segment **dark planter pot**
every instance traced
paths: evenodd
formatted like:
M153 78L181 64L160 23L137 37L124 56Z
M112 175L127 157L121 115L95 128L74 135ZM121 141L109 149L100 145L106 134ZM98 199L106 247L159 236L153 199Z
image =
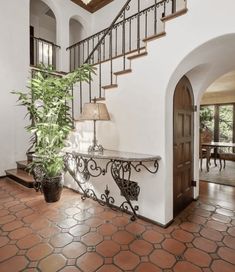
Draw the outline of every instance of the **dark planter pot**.
M51 203L55 202L59 200L62 192L63 186L63 181L62 176L57 177L49 178L44 178L43 182L42 180L41 188L44 195L45 200L47 203Z

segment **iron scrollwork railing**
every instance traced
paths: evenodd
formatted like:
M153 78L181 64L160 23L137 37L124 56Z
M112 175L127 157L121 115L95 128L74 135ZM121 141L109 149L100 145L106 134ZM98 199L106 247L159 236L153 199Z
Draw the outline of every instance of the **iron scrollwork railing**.
M183 8L176 3L183 2L185 7L186 5L185 0L152 0L151 5L146 7L145 1L137 0L136 1L128 0L117 15L108 28L98 32L91 36L67 48L70 58L70 71L73 71L84 63L89 63L97 66L97 80L93 80L98 84L93 89L93 81L89 81L89 89L86 96L83 90L86 87L82 84L78 87L80 94L80 112L82 112L84 102L91 102L94 97L102 99L104 96L104 86L114 86L114 60L117 58L122 58L121 65L119 71L124 71L128 70L127 63L127 56L131 53L139 53L143 50L145 50L145 43L147 38L152 37L164 32L164 24L162 18L173 14ZM108 62L109 60L108 70L103 77L103 69L104 62ZM109 75L107 79L107 74Z
M138 201L138 197L140 193L140 187L136 181L131 180L132 171L139 172L144 169L153 174L157 173L159 166L158 161L160 157L153 159L149 159L146 161L137 160L139 161L132 160L128 160L117 158L110 158L104 157L103 159L108 159L107 163L106 163L104 168L103 168L97 164L96 159L102 159L101 156L97 157L89 155L88 156L73 152L74 153L66 153L64 158L65 164L66 169L74 179L78 185L81 190L82 194L82 199L90 198L98 202L102 206L106 205L115 210L119 209L124 212L132 213L131 220L136 220L137 216L137 212L139 209L138 205L133 205L131 201ZM85 183L90 180L91 177L98 177L107 174L109 170L114 181L118 187L120 191L120 195L124 197L125 201L118 207L114 206L116 200L110 195L110 191L107 185L103 194L102 193L99 199L93 189L88 188L84 188ZM152 163L151 167L148 166L147 163Z

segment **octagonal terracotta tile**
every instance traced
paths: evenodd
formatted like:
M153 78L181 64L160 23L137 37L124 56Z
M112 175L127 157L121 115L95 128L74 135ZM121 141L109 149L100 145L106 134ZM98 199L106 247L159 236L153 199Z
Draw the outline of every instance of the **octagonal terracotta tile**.
M89 272L93 272L98 270L103 264L103 259L96 253L90 252L92 253L88 252L84 254L79 258L77 259L77 263L76 263L78 267L82 269L84 271Z
M69 233L73 235L74 236L81 236L89 232L90 231L90 227L83 224L78 224L80 225L77 225L69 230Z
M66 260L64 256L60 254L52 254L40 261L39 265L39 269L44 272L48 272L57 271L64 267L66 264Z
M218 250L218 255L223 259L228 262L230 262L230 263L235 265L235 250L227 247L220 247Z
M145 227L142 225L138 223L134 222L131 223L126 226L126 230L130 232L132 234L136 234L134 235L141 234L145 231Z
M11 257L12 257L20 250L14 245L6 245L0 248L0 262L1 262L10 258Z
M60 233L55 235L51 238L50 243L53 245L51 246L58 247L63 247L71 242L72 242L73 238L72 236L67 233Z
M177 229L178 230L174 230L172 234L173 238L174 238L179 241L186 243L192 242L192 241L194 237L191 233L188 232L183 230Z
M155 249L153 253L150 256L150 258L151 262L152 262L158 266L163 269L167 269L171 268L175 264L176 260L174 256L166 251L161 249Z
M31 248L27 251L26 256L32 261L38 261L47 256L51 253L52 253L53 249L49 244L45 243L41 243Z
M0 247L7 245L9 242L9 238L8 238L4 236L0 236Z
M111 240L107 240L102 242L96 247L96 251L101 255L105 257L112 257L117 254L120 250L120 245Z
M136 240L132 242L129 247L130 247L130 250L138 255L143 256L148 256L151 252L152 250L153 252L153 246L149 242L142 240Z
M198 266L203 267L209 267L210 264L212 260L209 254L207 254L207 253L195 248L188 248L184 254L184 255L186 259L187 260Z
M234 272L234 265L231 264L225 261L221 260L217 260L213 261L213 262L211 266L212 271L215 272Z
M165 239L162 244L162 247L169 252L175 255L180 255L184 252L186 248L184 244L184 243L178 241L170 238L171 239Z
M132 241L134 240L134 236L128 232L123 230L124 231L119 231L115 233L112 237L113 240L120 244L128 244Z
M209 240L203 237L198 237L194 239L193 243L197 248L207 252L210 253L216 252L217 248L217 246L215 242L211 240Z
M71 218L68 218L58 223L58 226L62 228L70 228L76 225L77 223L77 221Z
M221 241L223 237L223 236L219 231L209 228L203 228L200 232L203 237L214 241Z
M161 243L163 241L164 237L163 235L154 230L147 230L147 231L143 233L143 238L148 241L152 243Z
M186 261L181 261L177 263L174 267L173 271L176 272L184 272L182 271L189 272L202 272L202 270L198 267L191 263Z
M116 228L113 224L109 223L106 223L102 224L100 227L99 225L98 231L101 235L106 236L110 236L116 232L117 232L117 226Z
M41 242L41 240L40 236L39 236L35 234L31 234L31 235L26 236L19 240L18 241L16 245L21 249L28 249L37 244Z
M23 256L15 256L5 261L0 263L0 271L2 272L6 272L15 271L13 272L22 271L26 271L25 269L28 264L28 260Z
M95 232L90 232L88 233L81 237L83 238L81 240L88 246L95 246L99 244L103 239L103 237L99 234Z
M73 242L63 248L62 253L66 258L77 258L86 252L86 248L82 243L78 242Z
M139 264L140 260L140 258L135 254L128 251L122 251L114 257L114 263L119 267L125 271L129 270L133 271L135 267Z
M32 233L32 229L28 227L23 227L19 228L9 233L9 238L12 239L17 240L22 238Z
M137 268L135 271L138 272L161 272L162 270L156 266L148 262L149 263L141 263Z

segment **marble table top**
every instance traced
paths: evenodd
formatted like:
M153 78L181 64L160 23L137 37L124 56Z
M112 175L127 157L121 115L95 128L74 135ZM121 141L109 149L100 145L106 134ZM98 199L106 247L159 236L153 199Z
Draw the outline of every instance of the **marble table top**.
M161 157L157 155L152 155L142 154L138 153L126 152L111 150L107 150L105 149L102 153L98 152L91 152L78 150L70 148L64 149L65 154L66 153L71 153L80 156L97 159L110 159L122 161L141 162L156 161L161 160Z

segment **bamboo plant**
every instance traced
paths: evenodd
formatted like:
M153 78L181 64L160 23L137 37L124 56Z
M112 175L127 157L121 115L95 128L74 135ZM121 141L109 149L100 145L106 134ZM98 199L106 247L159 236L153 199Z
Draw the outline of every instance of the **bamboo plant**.
M33 143L36 159L31 163L30 168L33 169L36 165L40 165L44 176L48 178L59 176L63 171L64 166L63 159L61 155L61 151L65 146L66 139L72 127L72 118L70 112L69 101L72 101L71 89L76 82L88 82L94 70L91 65L85 64L73 72L61 77L54 74L50 68L43 67L35 73L34 77L29 82L28 92L16 91L12 93L18 95L18 102L22 105L26 107L31 119L31 124L25 128L34 136L34 143Z

